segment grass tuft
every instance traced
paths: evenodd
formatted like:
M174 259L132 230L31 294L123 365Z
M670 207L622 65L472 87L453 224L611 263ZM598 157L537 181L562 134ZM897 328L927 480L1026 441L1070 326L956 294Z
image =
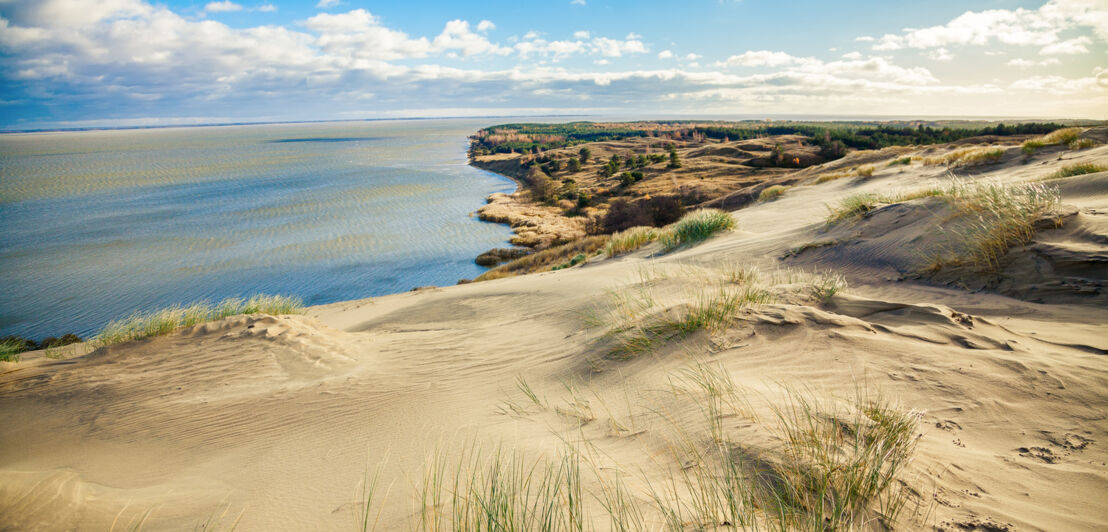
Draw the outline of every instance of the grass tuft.
M1005 148L963 148L940 156L924 158L923 163L926 165L969 166L973 166L985 164L991 164L999 162L1005 152Z
M762 190L757 201L766 202L775 200L784 194L791 187L779 185L773 185Z
M569 263L579 255L590 256L605 248L609 241L609 235L600 235L582 238L562 245L549 248L523 257L489 270L478 277L474 281L484 281L516 276L531 273L549 271L557 266Z
M699 209L685 215L679 220L670 226L671 232L662 239L667 250L671 250L683 245L702 241L719 232L733 229L736 225L730 213L715 209Z
M1083 130L1080 128L1065 128L1054 131L1050 133L1024 142L1021 146L1023 153L1029 156L1033 154L1043 147L1062 144L1069 145L1070 149L1083 149L1079 147L1074 147L1074 143L1078 143L1079 136ZM1092 143L1083 146L1086 147L1091 147Z
M632 252L639 249L644 246L657 240L665 234L668 230L647 226L636 226L623 231L612 234L605 248L605 252L607 256L612 257Z
M98 345L110 345L128 341L167 334L179 329L235 315L263 313L276 315L301 313L303 309L302 301L294 297L275 295L255 295L248 299L236 298L226 299L216 304L198 303L188 306L176 306L147 313L136 313L126 318L110 322L92 340Z
M18 362L21 358L19 354L25 350L25 343L23 340L14 338L8 338L0 342L0 361L9 362Z
M1043 179L1047 180L1064 178L1093 173L1108 171L1108 165L1103 165L1092 163L1082 163L1078 164L1068 165L1047 176Z
M1097 143L1093 139L1089 138L1085 138L1083 139L1077 139L1072 141L1068 143L1068 148L1074 151L1086 149L1094 147Z
M901 158L893 160L886 165L890 167L899 165L908 166L912 163L912 156L906 156Z

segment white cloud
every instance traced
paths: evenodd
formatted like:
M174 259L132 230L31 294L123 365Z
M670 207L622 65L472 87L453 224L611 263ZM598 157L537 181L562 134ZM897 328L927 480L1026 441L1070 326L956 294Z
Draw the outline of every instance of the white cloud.
M571 0L570 4L573 5L578 5L582 6L586 5L586 1L584 0Z
M702 56L698 54L694 53L690 53L685 56L685 60L690 61L695 61L701 58Z
M862 54L856 51L854 51L842 55L841 57L844 59L853 60L858 60L862 58Z
M1059 42L1050 44L1042 48L1039 53L1042 55L1072 55L1089 53L1087 46L1092 44L1092 39L1082 36Z
M922 28L907 28L900 34L884 34L872 47L876 50L896 50L901 48L930 49L961 45L983 46L993 43L1022 46L1040 46L1063 45L1059 41L1061 32L1081 28L1089 28L1101 38L1108 38L1108 6L1101 0L1050 0L1038 9L1034 10L1019 8L1013 10L997 9L979 11L966 11L945 24ZM1082 50L1083 46L1071 39L1065 50ZM1079 51L1043 53L1084 53ZM860 38L856 40L871 40Z
M212 13L243 11L243 6L227 0L222 1L215 1L207 3L204 7L204 11Z
M926 57L932 60L942 62L948 62L953 61L954 57L947 48L939 48L926 52Z
M795 64L805 60L792 56L784 52L763 50L757 51L748 51L741 54L729 57L724 63L729 66L758 67L776 67Z
M625 54L645 53L649 50L640 40L630 39L622 41L601 37L592 39L591 44L592 48L602 55L609 57L620 57Z
M573 37L576 39L588 39L590 36L590 32L582 30L579 30L574 32Z
M342 3L341 0L319 0L316 5L316 8L325 9L336 7Z
M662 50L664 51L658 53L657 56L660 59L670 59L674 57L674 54L669 50Z
M258 7L257 6L257 11L264 12L276 12L279 8L273 4L264 4Z
M871 42L875 40L874 37L870 36L860 36L855 38L855 41L860 42Z
M640 40L642 39L642 35L633 32L629 32L625 38L625 40Z
M483 54L508 55L513 50L492 43L482 35L470 31L468 22L460 19L447 22L443 32L432 41L432 49L436 51L459 50L463 56Z
M1021 58L1012 59L1004 64L1020 68L1028 68L1036 66L1047 66L1060 64L1060 60L1052 57L1039 61L1029 60Z
M481 20L477 26L477 31L484 32L496 29L496 25L492 22L488 20Z

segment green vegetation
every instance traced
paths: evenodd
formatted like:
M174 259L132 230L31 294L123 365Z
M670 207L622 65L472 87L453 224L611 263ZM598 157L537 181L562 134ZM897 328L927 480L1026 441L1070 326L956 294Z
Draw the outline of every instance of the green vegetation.
M1057 179L1087 174L1108 171L1108 165L1103 165L1092 163L1083 163L1079 164L1068 165L1045 177L1044 180Z
M1006 149L997 147L998 148L967 148L959 149L941 156L925 158L923 161L925 165L970 166L998 163L1004 154Z
M669 162L666 168L674 169L681 168L682 164L680 160L675 147L670 145L669 154Z
M668 230L647 226L636 226L623 231L613 233L605 249L605 253L610 257L616 256L634 251L644 246L661 238Z
M19 353L26 351L25 344L21 339L12 338L8 338L0 341L0 361L9 362L18 362L20 359Z
M809 137L812 143L821 147L820 155L826 159L836 159L845 155L846 148L873 149L901 145L923 145L950 142L969 137L984 135L1006 136L1050 133L1063 127L1059 124L1029 122L1015 124L945 121L839 122L804 122L784 121L770 122L754 120L732 122L679 120L673 121L605 123L579 122L560 124L504 124L483 129L472 137L471 155L498 153L536 153L540 150L565 147L583 143L649 136L676 140L713 139L742 140L768 136L793 134ZM588 156L582 155L581 164L588 163Z
M582 253L575 256L568 262L553 267L551 271L555 271L572 267L587 261L587 258L585 254Z
M556 266L571 262L574 258L580 255L590 256L605 248L609 240L607 235L585 237L562 245L556 246L528 255L485 272L474 280L477 281L484 281L538 272L549 271Z
M275 295L257 295L248 299L234 298L226 299L216 304L198 303L186 307L176 306L148 313L137 313L123 319L110 322L92 341L100 345L108 345L155 336L167 334L178 329L235 315L263 313L276 315L301 313L303 309L302 302L298 298Z
M1069 142L1068 147L1071 150L1075 151L1094 147L1097 143L1093 139L1089 138L1082 139L1077 139Z
M685 215L671 226L671 231L663 240L667 250L671 250L679 246L702 241L719 232L733 229L735 225L734 220L729 213L715 209L699 209Z
M941 196L951 202L962 223L951 225L952 242L944 252L937 253L928 267L933 272L950 265L970 267L980 271L992 272L999 269L1001 257L1013 246L1026 244L1034 236L1036 220L1056 206L1060 200L1058 190L1035 183L1007 185L999 183L987 183L967 182L955 180L941 192Z
M774 185L764 189L760 192L758 200L761 202L766 202L775 200L784 194L791 187L779 185Z
M1021 149L1025 155L1032 155L1039 149L1048 146L1065 144L1068 145L1077 141L1082 129L1072 127L1055 130L1037 138L1026 141L1021 145Z
M911 164L912 160L911 156L908 156L893 160L886 165L890 167L894 166L901 165L907 166Z

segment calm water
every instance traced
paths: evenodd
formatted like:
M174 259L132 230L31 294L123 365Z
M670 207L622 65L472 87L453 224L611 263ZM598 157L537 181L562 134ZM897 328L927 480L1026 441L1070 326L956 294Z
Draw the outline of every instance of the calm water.
M15 334L37 338L71 332L88 336L110 320L136 311L262 292L298 295L311 305L404 291L420 285L446 285L482 273L472 258L489 248L506 245L510 229L468 217L489 193L513 190L509 180L465 165L466 136L487 123L475 119L270 125L0 135L0 335Z

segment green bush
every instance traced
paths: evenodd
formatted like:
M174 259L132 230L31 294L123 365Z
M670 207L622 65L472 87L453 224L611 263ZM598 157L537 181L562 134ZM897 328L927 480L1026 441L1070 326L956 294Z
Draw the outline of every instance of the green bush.
M685 215L670 227L672 231L664 241L667 250L673 249L681 245L702 241L719 232L735 228L735 222L729 213L715 209L699 209Z

